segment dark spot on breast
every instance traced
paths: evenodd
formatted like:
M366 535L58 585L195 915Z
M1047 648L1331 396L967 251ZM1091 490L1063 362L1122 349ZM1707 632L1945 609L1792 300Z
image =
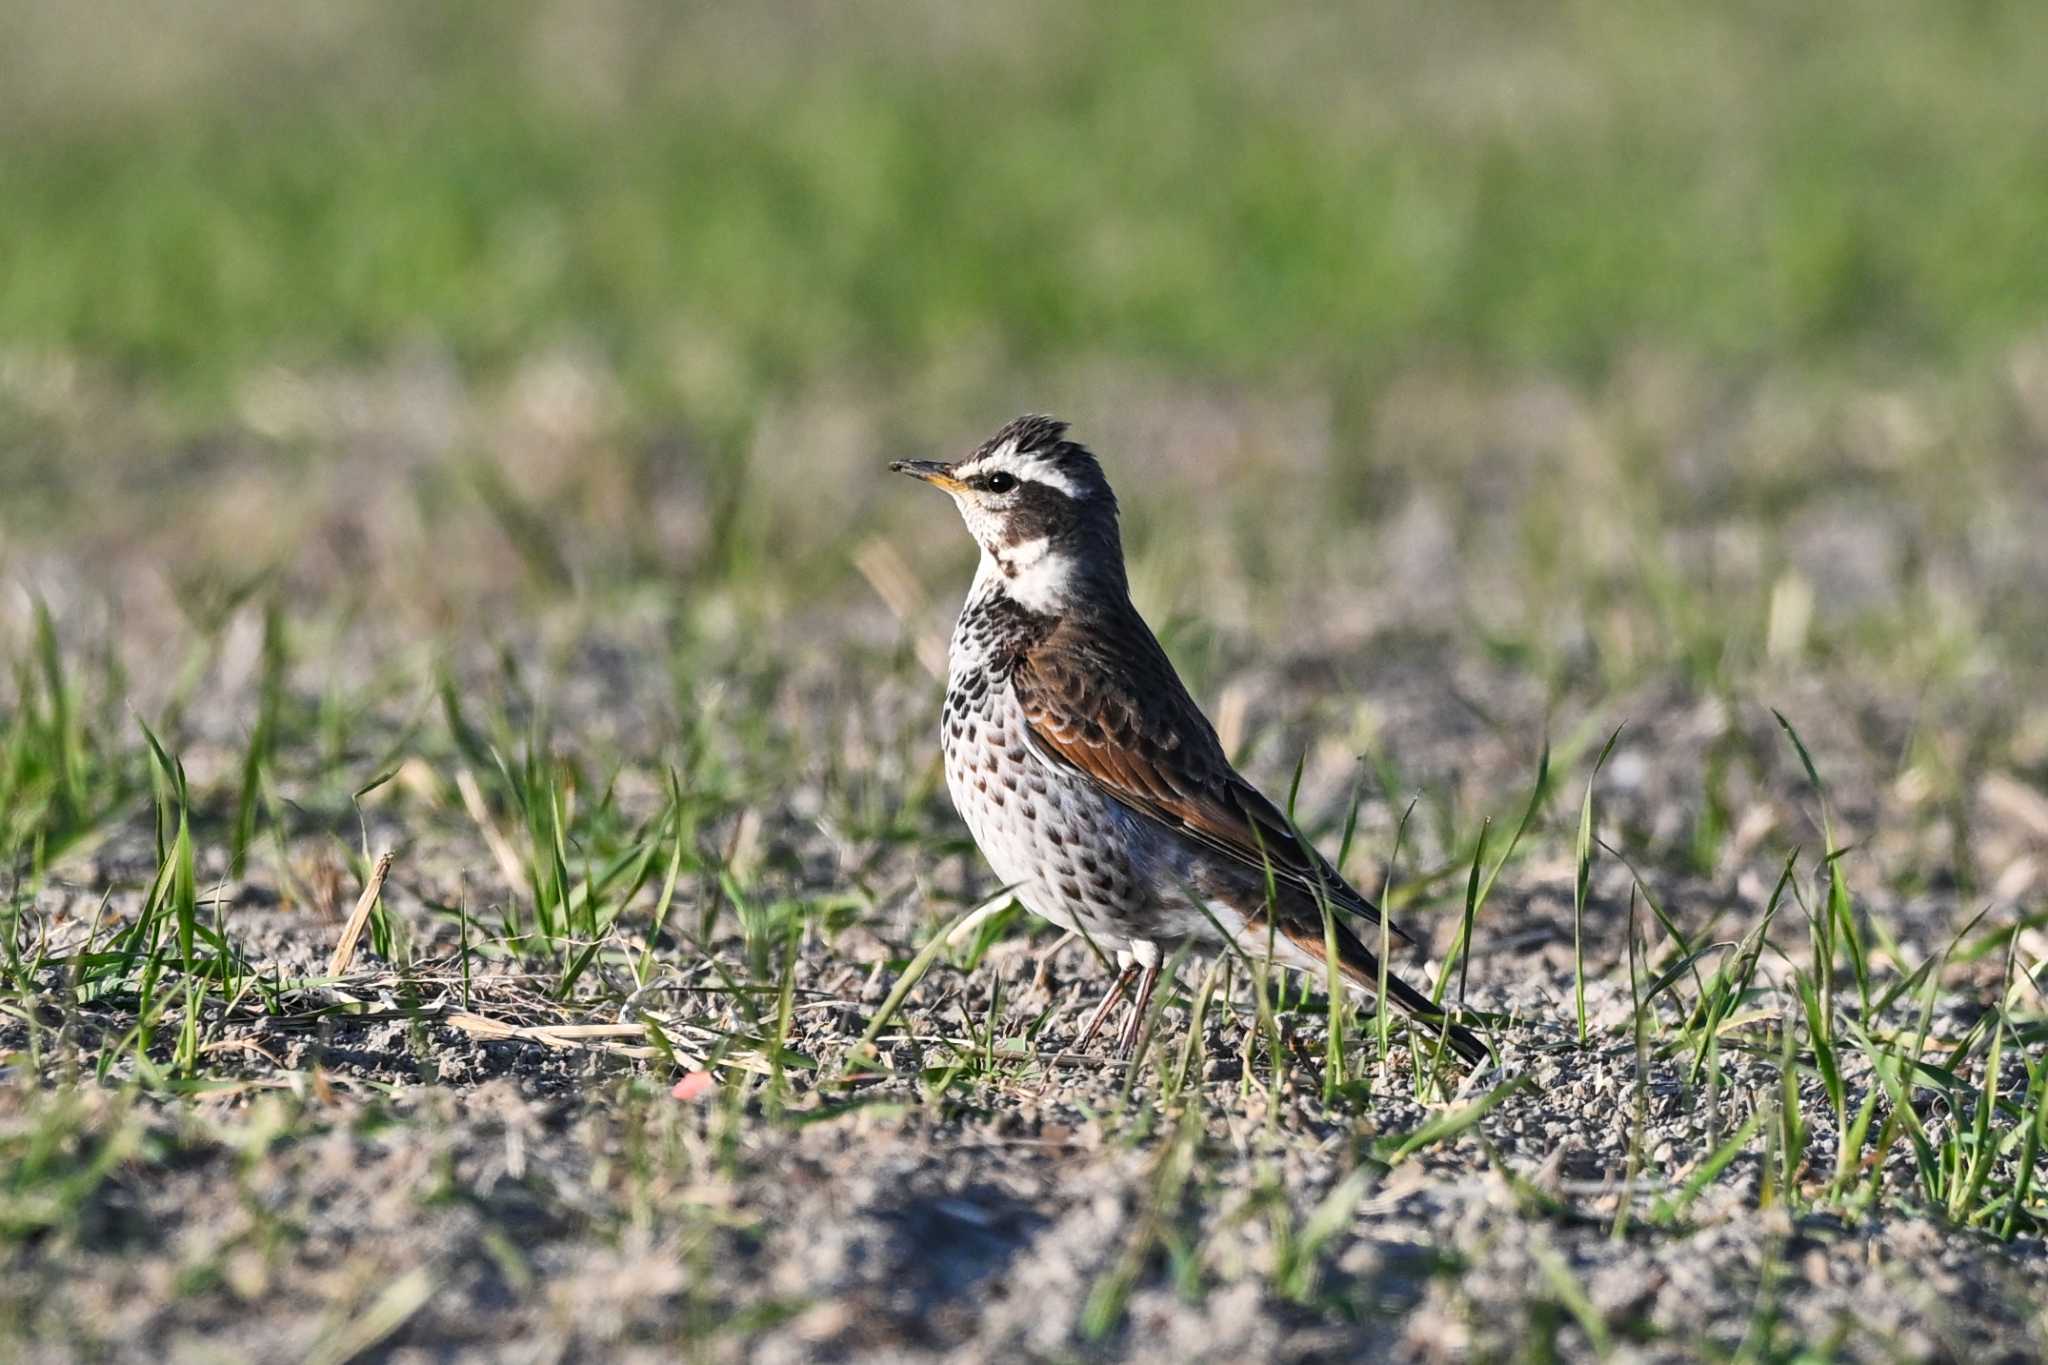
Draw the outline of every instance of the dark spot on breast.
M1077 882L1070 880L1062 880L1059 884L1060 891L1071 900L1078 900L1082 898L1081 890Z
M1066 841L1065 836L1056 828L1047 828L1046 833L1047 840L1056 848L1063 847Z

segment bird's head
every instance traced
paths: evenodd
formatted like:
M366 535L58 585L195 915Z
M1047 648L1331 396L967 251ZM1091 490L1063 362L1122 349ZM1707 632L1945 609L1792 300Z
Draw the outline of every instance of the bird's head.
M1081 592L1123 591L1125 582L1115 497L1094 456L1083 446L1065 439L1066 423L1046 416L1025 416L1010 422L968 457L952 463L923 460L898 461L889 466L948 492L984 554L982 576L1020 605L1036 612L1058 614Z

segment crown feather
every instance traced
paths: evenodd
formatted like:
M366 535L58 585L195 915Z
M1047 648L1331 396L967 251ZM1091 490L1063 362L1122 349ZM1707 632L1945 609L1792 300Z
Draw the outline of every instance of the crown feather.
M1032 454L1046 451L1062 443L1069 424L1062 420L1043 414L1028 414L1014 419L1005 425L977 451L978 456L990 454L1006 445L1011 445L1019 454Z

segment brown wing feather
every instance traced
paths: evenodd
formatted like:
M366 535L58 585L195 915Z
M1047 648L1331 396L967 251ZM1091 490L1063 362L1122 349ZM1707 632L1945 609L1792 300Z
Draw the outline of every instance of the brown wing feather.
M1313 847L1295 837L1283 813L1232 768L1212 727L1183 686L1163 650L1135 610L1125 607L1118 620L1065 619L1014 661L1009 678L1039 752L1078 771L1126 805L1261 874L1269 863L1283 900L1282 912L1321 914L1315 910L1319 885L1331 904L1377 923L1379 909L1348 885Z

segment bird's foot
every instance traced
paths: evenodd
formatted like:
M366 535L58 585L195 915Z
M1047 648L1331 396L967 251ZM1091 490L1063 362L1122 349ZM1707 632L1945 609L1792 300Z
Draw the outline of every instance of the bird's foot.
M1074 1052L1084 1052L1102 1028L1112 1010L1139 972L1139 968L1133 965L1124 968L1113 981L1102 1001L1093 1014L1074 1046Z
M1151 998L1161 969L1156 965L1143 968L1137 996L1118 1039L1118 1057L1127 1059L1135 1049L1146 1017Z

